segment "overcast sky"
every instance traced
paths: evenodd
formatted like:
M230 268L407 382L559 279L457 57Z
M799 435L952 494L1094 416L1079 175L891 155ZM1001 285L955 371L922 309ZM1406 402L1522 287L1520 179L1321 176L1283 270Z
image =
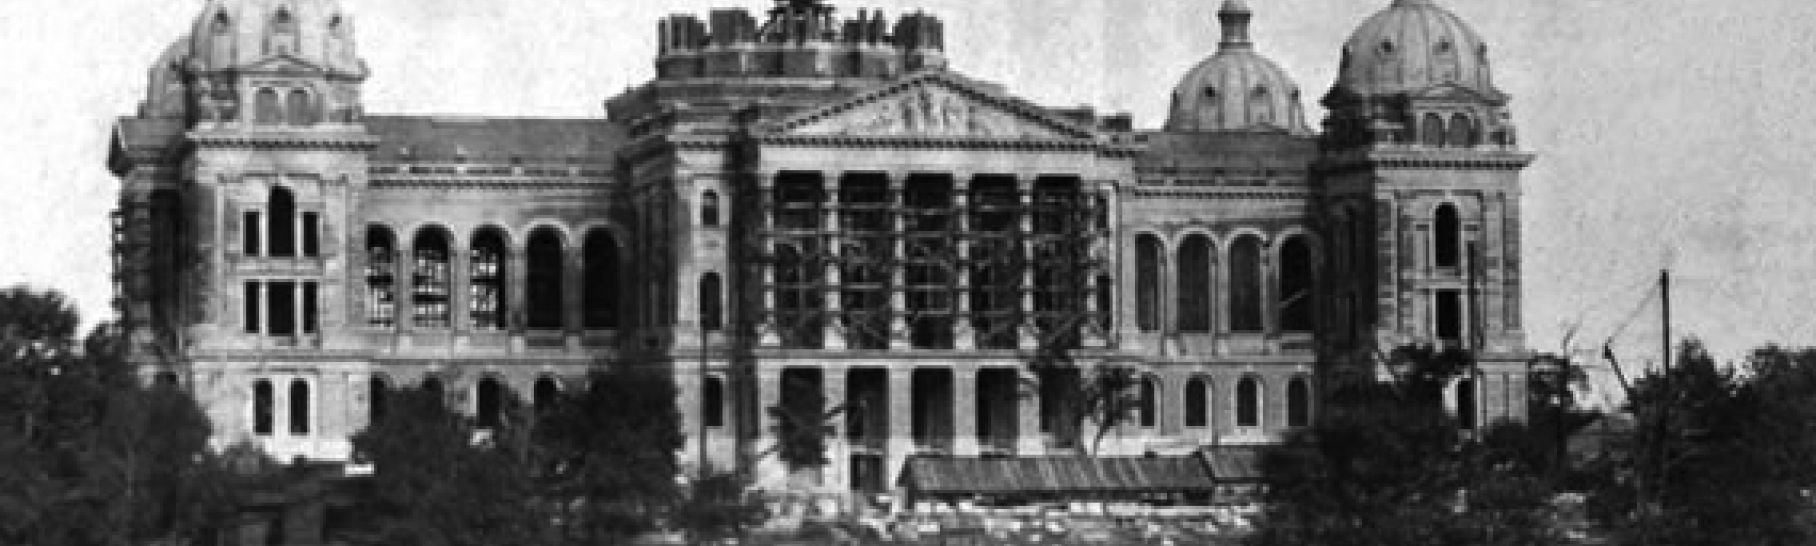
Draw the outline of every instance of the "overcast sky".
M1678 333L1702 337L1725 355L1739 355L1759 343L1816 344L1816 179L1815 63L1810 62L1816 3L1796 0L1437 0L1469 21L1491 45L1498 84L1511 95L1524 144L1540 156L1524 176L1526 320L1534 349L1557 350L1567 325L1582 324L1576 345L1594 347L1616 332L1634 358L1652 358L1658 332L1655 304L1638 307L1661 267L1672 267L1680 278L1673 305ZM90 321L109 315L108 214L118 187L103 166L111 117L131 113L144 92L146 70L168 43L187 31L203 0L8 0L0 7L0 166L0 285L27 283L70 293ZM601 100L650 77L657 17L723 6L767 7L768 0L344 0L356 15L360 47L373 72L366 88L368 112L562 116L602 116ZM1133 112L1140 127L1159 127L1172 85L1216 45L1214 0L840 0L841 8L882 7L890 16L919 8L944 17L953 67L1042 104ZM1340 45L1357 24L1391 0L1252 0L1258 48L1282 64L1313 99L1333 81ZM1323 112L1308 103L1314 126Z

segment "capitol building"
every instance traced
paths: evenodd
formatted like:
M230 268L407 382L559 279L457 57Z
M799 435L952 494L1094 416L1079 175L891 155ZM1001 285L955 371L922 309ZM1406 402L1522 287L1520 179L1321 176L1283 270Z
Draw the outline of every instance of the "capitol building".
M362 89L385 81L361 60L356 23L335 0L211 0L152 65L140 110L116 121L108 162L121 187L115 222L117 305L143 375L192 391L213 423L215 446L250 443L283 460L347 461L351 437L384 411L386 392L407 385L437 389L481 426L495 426L512 399L538 405L582 384L594 367L649 367L674 377L688 468L750 468L765 485L845 491L884 491L915 459L1051 456L1091 449L1067 438L1064 394L1107 367L1136 370L1136 410L1097 446L1099 456L1170 456L1273 443L1316 417L1320 389L1345 373L1380 374L1380 355L1412 343L1473 349L1481 365L1445 395L1465 427L1525 416L1527 351L1521 321L1521 172L1534 158L1519 147L1508 96L1494 85L1491 44L1437 0L1387 0L1343 45L1337 81L1304 89L1249 33L1269 20L1241 0L1227 0L1203 32L1221 32L1221 44L1173 85L1165 121L1034 104L948 63L944 22L934 13L899 14L800 0L653 20L655 78L609 98L600 116L570 119L384 115L362 107ZM836 409L825 468L806 474L775 458L777 422L769 410L817 396ZM1308 100L1329 112L1316 126L1306 118Z

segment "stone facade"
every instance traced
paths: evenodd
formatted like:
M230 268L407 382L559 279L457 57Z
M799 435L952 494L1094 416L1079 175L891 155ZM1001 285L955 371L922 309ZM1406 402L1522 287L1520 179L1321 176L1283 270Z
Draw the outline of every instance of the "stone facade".
M1143 412L1106 435L1101 454L1178 453L1211 445L1269 443L1313 418L1317 388L1345 370L1374 371L1375 355L1407 343L1441 343L1477 349L1484 366L1456 390L1454 406L1476 423L1523 416L1525 348L1519 320L1519 172L1532 158L1518 150L1480 38L1432 0L1396 0L1352 37L1322 134L1306 129L1299 87L1248 42L1249 8L1234 0L1224 5L1222 49L1181 80L1166 131L1135 130L1129 117L1042 108L945 66L943 23L919 12L890 23L867 9L841 21L820 1L780 0L763 21L740 9L661 20L656 79L610 100L600 120L369 116L357 98L368 76L353 44L353 24L331 0L214 0L157 64L142 112L119 120L109 164L123 183L117 225L119 308L146 375L173 378L195 392L214 422L217 444L251 442L282 458L343 460L391 386L434 382L456 406L486 419L509 395L535 401L576 383L593 366L658 366L676 378L689 466L752 467L771 486L884 489L911 455L1040 455L1077 451L1055 437L1055 409L1028 363L1058 347L1089 372L1109 363L1142 371ZM763 409L786 404L794 386L818 389L842 414L824 472L790 473L769 453L775 424Z

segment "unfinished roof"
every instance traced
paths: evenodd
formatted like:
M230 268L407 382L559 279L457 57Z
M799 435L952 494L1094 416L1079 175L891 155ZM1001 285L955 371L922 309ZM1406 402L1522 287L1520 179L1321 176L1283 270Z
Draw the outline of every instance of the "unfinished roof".
M1210 492L1216 485L1207 465L1198 456L1180 457L1032 457L1010 458L917 458L909 461L901 476L901 484L920 494L1115 493Z
M626 139L625 130L617 124L601 119L571 118L492 118L436 116L370 116L363 120L371 133L381 141L372 156L375 161L427 161L452 160L513 162L576 162L599 163L608 162Z

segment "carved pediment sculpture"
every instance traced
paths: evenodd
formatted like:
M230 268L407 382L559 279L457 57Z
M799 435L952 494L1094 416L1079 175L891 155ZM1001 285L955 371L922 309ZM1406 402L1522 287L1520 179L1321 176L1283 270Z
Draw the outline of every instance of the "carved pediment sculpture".
M1079 137L1061 132L1037 119L1009 111L945 86L922 84L876 98L870 102L800 124L787 133L805 135L871 136L929 136L948 137L1064 139Z

